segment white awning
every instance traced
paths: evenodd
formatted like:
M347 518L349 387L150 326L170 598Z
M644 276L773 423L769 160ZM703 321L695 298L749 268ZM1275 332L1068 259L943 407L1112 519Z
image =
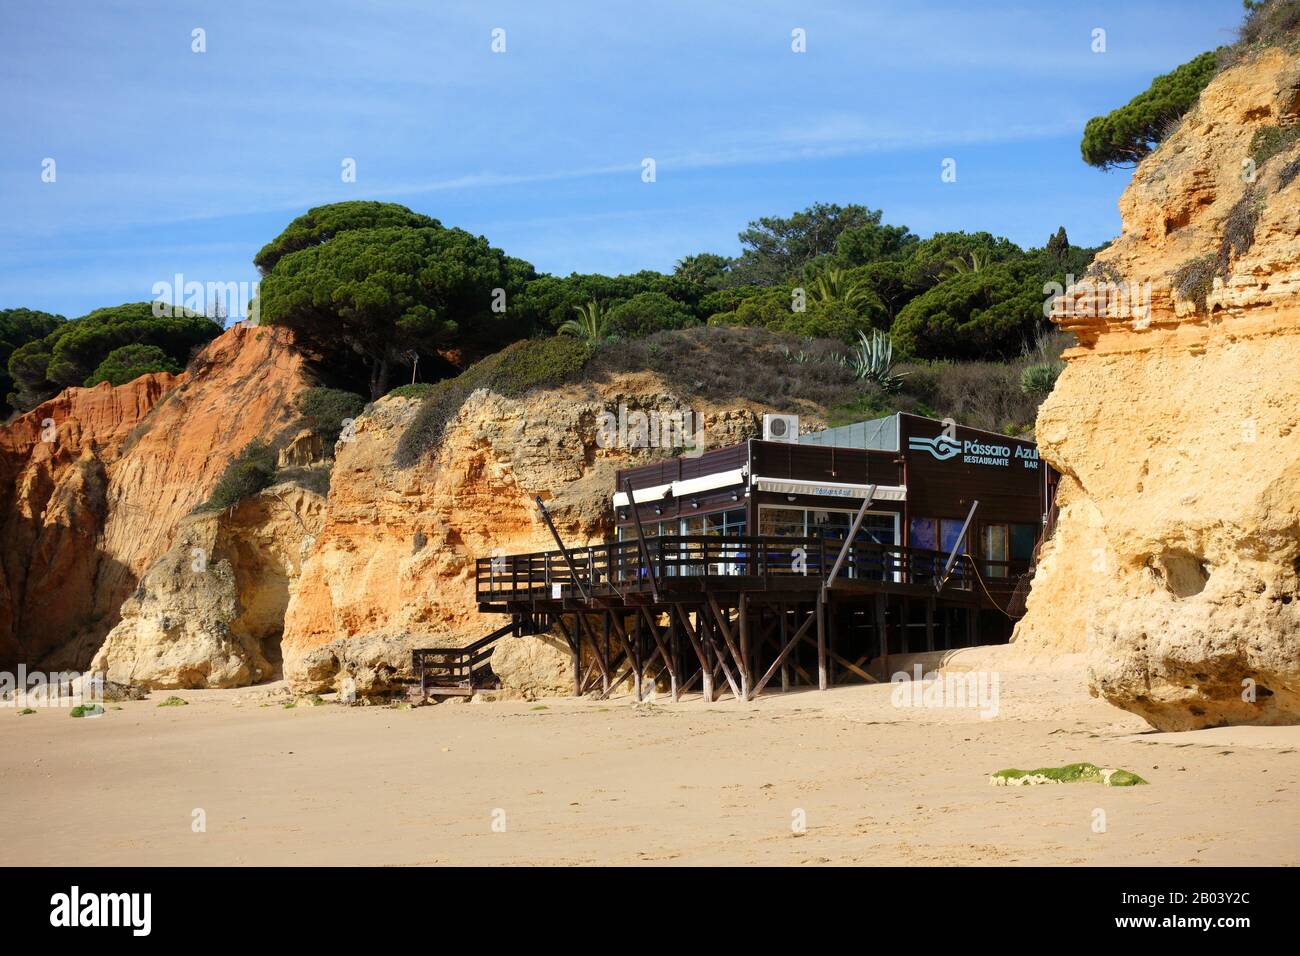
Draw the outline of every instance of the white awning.
M681 481L638 489L634 489L633 493L637 504L661 500L671 493L675 497L695 495L720 488L743 484L748 470L742 468L715 473ZM624 508L629 504L627 494L621 491L614 494L613 503L616 508Z
M746 476L746 469L742 468L706 475L682 481L676 481L672 483L672 493L678 497L701 494L708 491L731 486L743 484Z
M758 491L836 498L865 498L871 486L866 484L831 482L818 482L793 481L755 476L752 484ZM876 486L872 500L883 501L906 501L906 488L902 486Z
M633 490L635 501L639 504L663 499L672 491L673 483L667 483ZM626 507L629 502L626 493L621 491L614 493L613 502L616 508Z

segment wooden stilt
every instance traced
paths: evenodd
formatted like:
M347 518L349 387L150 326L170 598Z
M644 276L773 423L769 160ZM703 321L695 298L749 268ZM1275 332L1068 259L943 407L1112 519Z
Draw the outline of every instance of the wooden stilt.
M889 646L887 622L886 595L878 594L875 601L876 622L879 639L879 654L881 671L885 679L889 680Z
M815 603L815 613L817 630L818 688L823 691L828 689L828 674L824 601L818 600Z
M788 632L788 618L786 605L782 603L779 607L780 625L779 631L780 635L780 662L781 688L783 693L789 692L789 665L785 658L785 654L790 643Z
M926 598L926 651L935 651L935 632L934 623L935 601L933 597Z
M752 680L750 637L750 611L748 595L742 593L739 598L739 615L738 620L740 655L740 682L742 699L748 701L751 697L751 678Z

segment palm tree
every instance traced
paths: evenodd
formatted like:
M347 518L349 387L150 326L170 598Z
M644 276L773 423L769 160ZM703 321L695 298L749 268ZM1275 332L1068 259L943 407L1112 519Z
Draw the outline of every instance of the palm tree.
M837 302L848 308L855 308L867 298L867 291L856 282L851 282L847 279L843 270L835 267L830 267L823 270L817 277L811 291L813 300L828 303Z
M606 317L602 304L593 299L589 303L575 307L578 318L567 320L558 327L557 334L570 336L581 339L589 344L596 345L603 335Z
M959 256L949 260L939 274L941 278L948 278L955 275L980 271L988 264L988 260L982 257L978 251L974 251L969 254L969 257Z

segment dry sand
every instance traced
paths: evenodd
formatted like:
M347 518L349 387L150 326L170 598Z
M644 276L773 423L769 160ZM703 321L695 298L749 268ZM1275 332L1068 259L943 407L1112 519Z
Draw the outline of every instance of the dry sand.
M1080 670L1022 670L1000 659L1000 715L986 721L969 711L894 708L888 684L766 696L750 705L698 700L637 706L627 699L442 704L424 708L283 706L282 687L181 693L191 706L158 708L168 694L112 706L101 718L76 720L56 708L25 716L0 708L0 839L11 864L818 864L1300 864L1300 728L1237 728L1177 734L1148 733L1144 722L1086 696ZM989 786L988 774L1008 766L1028 769L1080 761L1136 771L1150 786L1112 789L1091 783L1011 788ZM206 832L192 832L195 809L206 814ZM1097 809L1105 812L1105 832L1093 832ZM791 830L799 811L806 817L806 834Z

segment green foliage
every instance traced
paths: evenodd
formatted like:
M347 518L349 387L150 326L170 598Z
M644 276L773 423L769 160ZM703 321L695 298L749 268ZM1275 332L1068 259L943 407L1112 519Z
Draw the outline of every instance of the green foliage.
M357 418L365 408L366 399L357 393L325 387L316 387L305 390L298 398L298 409L305 425L321 438L326 447L332 449L341 434L344 420Z
M658 292L678 303L686 311L702 319L710 313L701 310L700 302L712 291L708 283L697 281L688 274L667 275L647 270L632 274L613 277L593 274L573 274L567 277L542 276L528 283L520 294L513 299L511 309L519 321L534 334L557 330L574 317L575 311L593 301L600 302L607 312L637 295L648 292Z
M843 267L863 266L880 260L905 256L921 241L905 226L897 226L880 223L881 213L877 211L872 213L872 220L861 225L848 227L836 239L833 257L837 264Z
M1032 272L1000 264L954 275L911 301L898 315L892 327L895 344L907 354L925 358L967 358L1008 357L1015 354L1023 343L1044 320L1042 277Z
M1251 156L1257 170L1262 169L1265 164L1276 155L1290 151L1300 140L1300 123L1285 127L1271 126L1258 128L1253 135L1250 145Z
M1020 383L1022 391L1031 395L1045 396L1051 392L1059 375L1064 369L1064 363L1058 362L1036 364L1025 367L1021 373Z
M15 349L9 360L9 371L15 385L15 406L26 411L52 396L65 387L83 385L113 351L127 345L157 346L176 367L184 367L194 349L208 342L223 330L217 322L185 309L162 307L157 303L141 302L99 309L73 320L59 323L43 338L32 340Z
M249 443L227 466L218 480L208 500L196 510L218 511L233 507L243 500L256 494L273 483L276 475L277 454L270 444L260 441Z
M1168 73L1155 78L1148 89L1108 115L1091 118L1086 125L1081 145L1082 157L1086 163L1104 169L1134 165L1152 151L1165 137L1173 124L1195 105L1201 92L1213 77L1218 67L1215 52L1206 52Z
M1294 48L1300 35L1300 3L1295 0L1243 0L1247 13L1239 32L1240 43L1248 47L1276 45Z
M173 695L168 697L157 705L159 707L167 707L186 706L188 705L188 701L178 696Z
M1212 289L1217 266L1217 256L1207 255L1186 261L1176 270L1172 278L1172 283L1175 294L1180 299L1194 302L1198 311L1204 311L1209 293Z
M109 353L84 383L87 388L106 381L113 386L122 385L142 375L155 372L179 373L182 369L181 365L170 358L164 350L155 345L132 344L118 348Z
M97 704L81 704L71 708L68 715L73 718L77 718L92 717L102 715L104 711L103 707Z
M293 220L276 238L262 248L254 258L254 262L263 275L267 275L284 256L326 242L340 234L351 230L393 227L400 228L442 228L439 221L397 204L371 201L347 201L314 208Z
M847 360L858 379L872 382L885 392L891 394L899 391L902 385L902 378L893 371L893 345L889 336L878 330L873 330L870 336L859 331L859 340L850 351Z
M10 411L10 393L14 386L14 381L8 370L9 360L15 350L31 342L43 339L67 320L62 316L24 308L0 309L0 416Z
M1290 161L1279 171L1278 182L1278 190L1284 189L1300 175L1300 156Z
M1064 226L1060 226L1057 232L1050 237L1045 246L1045 253L1063 263L1069 254L1070 245L1066 231Z
M410 383L393 389L386 393L386 397L393 396L414 399L424 399L438 387L432 383Z
M712 290L720 289L728 278L728 273L734 261L728 257L712 253L700 253L683 257L676 262L673 275L677 277Z
M695 323L694 317L677 302L660 292L643 292L614 307L609 311L606 332L624 338L640 338L657 332L684 328Z
M1238 258L1250 249L1254 242L1262 201L1253 189L1248 189L1239 201L1235 204L1225 219L1222 238L1216 261L1216 272L1226 280L1233 259Z
M341 365L359 358L366 370L371 399L385 395L393 367L452 346L495 344L515 337L518 325L509 303L532 275L531 267L490 246L486 240L459 229L446 229L397 205L381 213L383 220L397 218L409 224L368 227L365 223L381 214L371 208L347 230L333 232L328 240L269 258L273 265L259 287L262 321L292 327L303 343L327 361ZM297 220L271 246L290 247L300 244L299 233L312 231ZM323 206L309 214L315 223L335 209ZM495 310L497 288L505 292L505 312Z
M751 222L739 235L743 254L731 265L730 276L733 284L775 285L797 275L817 258L835 253L839 238L847 231L880 224L882 213L854 204L842 207L836 204L817 203L788 217L764 217Z
M410 467L441 442L447 426L471 394L477 389L486 388L507 398L519 398L538 388L556 387L573 379L580 373L592 354L590 346L578 339L558 336L552 338L517 342L475 364L455 378L440 382L425 400L399 440L394 462L400 467Z
M600 302L594 300L575 307L576 317L563 322L557 330L557 334L572 337L593 346L605 336L608 322L606 314Z

